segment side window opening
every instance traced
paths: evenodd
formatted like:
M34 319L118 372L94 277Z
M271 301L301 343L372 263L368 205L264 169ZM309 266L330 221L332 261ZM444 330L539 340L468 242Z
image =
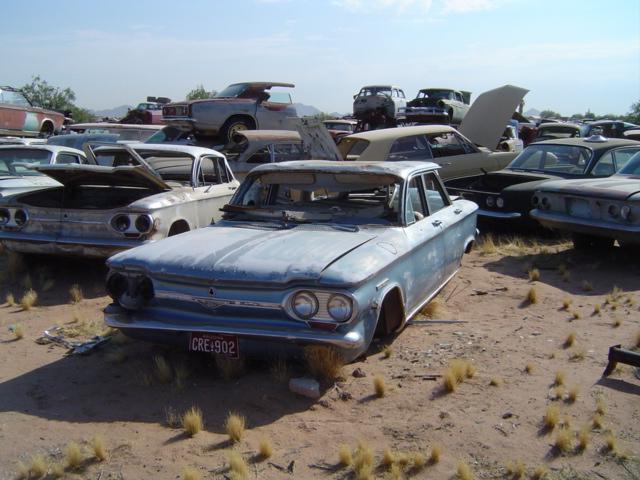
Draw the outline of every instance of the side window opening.
M395 140L391 147L387 160L390 161L415 160L433 159L432 154L425 136L423 135L415 135L413 136L403 137Z
M215 185L220 183L217 169L217 165L211 157L206 157L201 160L198 175L198 182L199 186Z
M405 223L409 225L421 220L427 216L428 216L428 212L421 176L416 176L409 181L407 189L407 194L405 204Z
M614 174L615 172L613 152L609 151L600 158L591 172L591 176L609 176Z
M434 173L427 173L423 175L429 213L433 214L451 204L450 200L443 188L441 183Z
M62 153L57 156L56 161L57 164L77 164L81 163L78 157L78 156L70 154Z

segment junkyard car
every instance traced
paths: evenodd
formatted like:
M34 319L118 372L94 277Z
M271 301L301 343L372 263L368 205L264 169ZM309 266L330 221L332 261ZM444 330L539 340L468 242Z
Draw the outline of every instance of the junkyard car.
M324 125L334 140L337 144L341 138L354 132L358 123L354 120L342 119L323 120Z
M544 141L531 144L521 153L503 170L470 177L453 180L446 183L449 194L462 196L477 203L481 207L478 213L480 218L485 217L511 222L525 226L536 226L529 216L533 194L548 180L578 178L607 177L613 175L632 156L640 150L640 142L618 139L607 139L597 136L586 139L580 138L570 138Z
M150 124L157 125L164 124L162 109L164 105L171 102L170 98L162 97L147 97L147 102L141 102L134 108L129 110L125 116L120 121L120 123L127 124Z
M579 249L594 247L611 247L616 239L621 246L640 244L640 153L635 153L618 172L607 179L590 179L553 181L544 183L533 197L534 208L530 215L546 227L572 233L574 246Z
M39 136L47 137L60 132L64 122L64 115L61 113L33 106L29 100L18 90L3 85L0 89L0 134L7 135Z
M429 88L420 90L416 98L408 102L406 108L405 112L406 122L413 123L460 124L469 109L470 97L470 92L464 92L443 88Z
M354 95L353 110L353 116L359 121L374 129L382 126L391 127L395 126L400 113L404 112L406 105L406 99L404 91L399 87L391 85L375 85L362 87L358 94Z
M236 132L243 130L264 129L286 129L290 118L298 116L289 92L285 91L271 90L278 87L293 88L294 84L271 82L249 82L245 83L232 84L217 94L213 98L171 103L163 107L163 117L167 123L184 128L194 130L199 137L216 137L221 139L222 143L229 143Z
M543 123L538 126L535 138L533 139L531 143L552 139L581 137L581 126L576 124L555 122L551 123Z
M52 178L42 174L32 168L38 165L77 164L88 164L87 160L83 151L64 147L45 145L9 145L0 147L0 198L48 187L61 185Z
M60 182L61 186L0 199L0 239L8 250L24 253L53 254L67 254L98 257L106 257L122 250L205 226L220 218L219 208L227 202L239 184L234 178L223 155L215 151L198 147L171 145L148 145L139 143L97 146L86 150L98 165L56 165L35 167L41 172Z
M139 125L123 124L103 122L95 123L78 123L69 125L65 127L65 131L73 133L84 134L117 134L120 141L136 141L143 142L161 129L163 125Z
M600 120L587 123L581 126L581 137L587 137L595 135L601 135L608 138L625 138L624 132L639 127L631 123L615 120Z
M262 165L252 170L230 202L223 220L215 225L119 254L108 260L107 290L115 302L105 310L105 322L132 337L181 345L184 349L233 356L256 349L262 351L311 344L333 346L349 361L365 353L375 333L389 333L400 330L458 270L462 256L475 239L477 205L463 200L450 201L438 177L435 164L424 162L375 162L358 164L315 160Z

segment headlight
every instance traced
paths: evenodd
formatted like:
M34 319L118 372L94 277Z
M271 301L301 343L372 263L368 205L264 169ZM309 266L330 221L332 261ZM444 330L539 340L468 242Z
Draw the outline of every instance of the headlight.
M130 226L130 220L128 216L126 215L122 215L122 214L114 217L112 221L112 225L114 229L120 232L124 232L128 230Z
M137 230L141 233L145 233L151 230L153 223L152 218L148 215L139 215L135 221L135 226Z
M504 206L504 199L500 197L496 200L496 204L498 208L503 208Z
M2 209L0 209L0 225L3 225L9 222L10 218L10 211L4 208Z
M129 310L136 310L142 308L154 295L154 290L152 282L149 278L145 276L127 277L119 273L115 273L107 279L107 291L117 304Z
M305 319L312 318L318 311L319 304L316 296L312 292L306 291L302 291L295 294L292 298L291 303L291 307L294 313L299 317Z
M128 287L128 282L127 278L123 275L119 273L114 273L107 278L106 289L108 294L114 301L118 301L121 296L127 291Z
M542 208L545 209L549 209L550 207L550 202L548 197L545 196L541 198L540 203Z
M608 208L608 214L612 217L617 217L620 212L620 210L618 206L614 204L610 204Z
M539 197L536 195L535 194L532 198L532 205L535 207L539 205L540 201Z
M495 201L494 197L490 196L486 198L485 202L488 207L492 207L495 205Z
M620 210L620 215L624 220L628 220L630 216L631 210L631 209L628 205L624 205Z
M351 317L353 309L352 302L347 296L336 294L331 296L327 304L327 309L330 316L335 320L339 322L343 322L347 320Z
M22 226L27 222L27 214L25 210L19 209L15 211L14 216L14 220L17 226L21 227Z

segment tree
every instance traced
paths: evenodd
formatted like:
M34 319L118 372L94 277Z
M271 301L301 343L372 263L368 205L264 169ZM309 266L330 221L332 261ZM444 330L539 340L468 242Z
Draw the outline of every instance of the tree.
M31 83L23 86L21 90L30 101L36 106L48 109L60 111L69 110L76 105L73 103L76 97L74 92L69 88L62 89L51 85L45 80L41 79L39 75L32 77Z
M540 112L540 117L543 118L559 118L563 116L559 113L549 109Z
M207 99L213 97L217 92L213 91L209 92L205 90L203 85L201 84L189 92L188 92L186 96L186 100Z
M630 110L630 112L623 118L628 122L636 124L640 124L640 99L639 101L631 105Z

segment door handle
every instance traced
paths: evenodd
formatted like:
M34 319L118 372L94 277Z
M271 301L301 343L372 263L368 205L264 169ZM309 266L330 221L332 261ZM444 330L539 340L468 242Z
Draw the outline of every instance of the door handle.
M434 220L432 223L433 226L437 227L441 225L443 223L439 220Z
M440 166L449 166L453 164L450 162L438 162L436 163Z
M454 211L455 214L459 214L462 213L462 209L456 208Z

